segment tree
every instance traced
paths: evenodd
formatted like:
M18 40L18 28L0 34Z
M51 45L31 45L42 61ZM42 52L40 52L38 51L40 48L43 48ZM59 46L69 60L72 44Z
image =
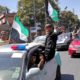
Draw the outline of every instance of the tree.
M45 0L19 0L18 5L18 15L21 19L22 21L25 25L29 24L30 16L32 16L32 15L37 17L33 19L35 19L39 21L43 24L45 23ZM53 6L57 11L61 11L60 10L57 4L54 3ZM32 1L35 1L35 9L36 7L35 11L35 15L34 12L34 2Z
M59 25L61 26L65 26L67 28L71 28L78 25L79 20L77 14L76 16L73 12L69 11L62 11L60 15L60 20Z
M35 1L35 6L36 8L35 11L36 14L41 7L42 7L44 2L42 1L44 0L19 0L18 5L18 14L21 19L25 25L25 23L29 23L29 16L34 15L34 3L33 5L34 2L32 1Z
M0 13L9 13L9 9L6 7L0 5Z

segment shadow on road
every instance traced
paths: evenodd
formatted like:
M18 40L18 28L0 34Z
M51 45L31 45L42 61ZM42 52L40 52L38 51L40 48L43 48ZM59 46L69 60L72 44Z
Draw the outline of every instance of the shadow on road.
M57 51L68 51L68 49L57 49Z
M61 75L61 80L74 80L74 75L64 74Z
M78 55L73 55L72 58L80 58L80 54Z

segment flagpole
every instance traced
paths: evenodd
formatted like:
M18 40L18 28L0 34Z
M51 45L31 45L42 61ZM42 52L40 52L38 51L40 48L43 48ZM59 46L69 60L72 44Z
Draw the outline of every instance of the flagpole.
M9 39L8 40L10 45L11 41L11 37L12 27L10 25L9 21L7 19L7 22L9 26L10 27L11 27L9 30L10 34L9 32Z
M47 4L48 0L45 0L45 5L44 3L45 7L45 25L47 22Z
M33 0L33 8L34 12L33 10L34 14L34 26L36 29L36 35L38 35L37 32L36 20L36 7L35 0Z
M11 42L11 37L12 27L12 25L10 29L9 40L9 45ZM9 25L10 25L10 24L9 23Z
M10 36L12 28L10 25L9 21L8 20L8 15L7 17L8 12L6 8L6 13L5 13L8 26L11 27L9 30L10 33L9 34L8 43L10 43L10 40L11 36Z
M10 45L11 42L11 38L12 26L10 26L10 24L8 20L8 16L7 18L7 22L9 26L10 27L11 27L9 30L10 34L9 32L9 38L8 39Z

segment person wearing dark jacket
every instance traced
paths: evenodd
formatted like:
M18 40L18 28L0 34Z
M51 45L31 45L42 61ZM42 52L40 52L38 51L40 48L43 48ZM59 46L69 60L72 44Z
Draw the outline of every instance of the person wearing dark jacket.
M54 56L55 55L55 51L56 47L57 37L60 33L58 33L56 32L55 34L53 26L50 24L46 24L45 27L45 32L47 36L46 38L45 45L45 49L44 54L45 52L46 61L47 61L51 60Z

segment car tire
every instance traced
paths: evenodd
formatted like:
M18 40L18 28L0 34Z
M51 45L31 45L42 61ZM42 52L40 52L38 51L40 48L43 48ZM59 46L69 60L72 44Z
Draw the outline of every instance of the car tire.
M56 75L56 79L54 80L61 80L61 72L60 65L58 65L57 68Z
M71 58L74 58L76 56L73 54L72 53Z

